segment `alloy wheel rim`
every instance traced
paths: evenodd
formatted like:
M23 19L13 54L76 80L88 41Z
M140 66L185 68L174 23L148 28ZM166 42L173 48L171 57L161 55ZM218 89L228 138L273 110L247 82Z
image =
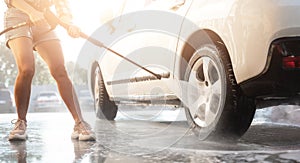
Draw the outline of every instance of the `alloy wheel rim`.
M205 56L198 59L193 66L190 73L189 78L189 82L188 80L190 86L188 92L189 105L189 109L191 117L196 124L201 127L206 127L214 123L220 110L222 101L222 80L220 71L215 61L207 56Z

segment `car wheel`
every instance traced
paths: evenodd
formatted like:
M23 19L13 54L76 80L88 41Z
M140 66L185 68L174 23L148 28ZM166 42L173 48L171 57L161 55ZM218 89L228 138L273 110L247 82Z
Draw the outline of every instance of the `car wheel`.
M100 68L98 65L97 65L94 70L94 77L93 75L94 83L94 105L96 116L100 119L114 120L114 119L116 116L118 108L114 101L109 100L109 96L105 87L105 86Z
M186 115L189 123L193 128L197 136L202 140L231 140L239 138L247 131L253 119L256 107L254 100L243 95L243 94L236 82L227 50L223 45L217 46L214 44L206 44L199 47L194 53L189 63L189 67L185 75L185 79L191 87L189 88L196 88L197 91L188 89L187 94L187 99L190 99L189 103L193 105L185 106Z

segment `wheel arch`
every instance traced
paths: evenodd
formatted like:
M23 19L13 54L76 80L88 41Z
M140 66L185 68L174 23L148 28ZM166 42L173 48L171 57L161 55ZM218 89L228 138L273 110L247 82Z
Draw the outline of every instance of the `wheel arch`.
M183 80L185 76L186 71L189 62L192 57L193 53L197 47L198 48L201 45L213 42L215 44L221 45L224 46L227 51L228 52L227 48L224 42L219 35L215 32L209 29L202 29L197 31L196 31L190 35L190 36L185 43L182 50L180 59L179 70L180 80ZM231 61L232 61L230 57L230 54L229 57Z

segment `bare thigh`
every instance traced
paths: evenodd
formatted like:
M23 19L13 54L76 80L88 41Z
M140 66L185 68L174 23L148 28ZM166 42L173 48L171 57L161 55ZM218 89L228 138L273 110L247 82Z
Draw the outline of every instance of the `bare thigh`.
M64 68L64 58L61 46L59 40L50 40L41 43L36 46L35 48L47 64L48 65L51 72L52 74L56 69L60 68Z
M30 70L34 71L34 59L32 47L32 41L30 38L26 37L18 37L20 38L16 38L9 41L8 43L12 51L18 67L19 72L23 70Z

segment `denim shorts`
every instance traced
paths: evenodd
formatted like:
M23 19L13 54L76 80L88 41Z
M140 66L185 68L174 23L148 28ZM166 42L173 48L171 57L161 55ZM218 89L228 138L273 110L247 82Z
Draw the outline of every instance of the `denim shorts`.
M8 42L13 39L23 37L27 37L31 39L33 44L33 48L40 43L51 40L59 40L59 39L54 30L51 30L50 26L48 24L44 24L44 25L33 26L33 25L24 26L8 31L5 35L6 42L6 46L9 48ZM6 28L14 26L18 24L26 22L30 22L30 20L29 16L25 13L15 8L8 8L6 12L5 11L4 23L4 27Z

